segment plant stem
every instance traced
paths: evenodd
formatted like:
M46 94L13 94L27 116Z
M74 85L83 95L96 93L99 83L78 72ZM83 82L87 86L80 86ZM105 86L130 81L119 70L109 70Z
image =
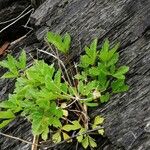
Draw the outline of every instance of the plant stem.
M83 104L84 114L84 125L87 130L88 130L88 119L87 108L86 104Z
M35 137L34 135L32 148L31 150L37 150L38 146L38 144L39 136L36 135Z
M24 143L36 146L40 146L38 144L27 141L17 137L6 134L0 132L0 135L10 138L16 140L20 141Z

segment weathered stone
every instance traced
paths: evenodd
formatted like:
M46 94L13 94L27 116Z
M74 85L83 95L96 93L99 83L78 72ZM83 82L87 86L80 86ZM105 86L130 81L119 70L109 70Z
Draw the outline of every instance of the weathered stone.
M21 47L27 46L28 53L30 48L34 51L35 47L42 48L43 38L46 32L50 30L61 33L67 32L70 33L73 39L70 57L70 61L78 59L83 50L85 44L89 44L93 38L98 37L100 46L103 40L107 37L113 42L120 41L121 45L119 52L120 52L120 64L124 64L129 66L130 70L127 76L127 81L130 86L130 90L126 93L113 96L109 102L96 110L94 110L91 116L98 114L103 115L105 118L106 143L104 145L99 142L98 150L149 150L150 148L150 92L150 38L150 1L142 0L88 0L47 0L39 7L35 11L30 17L32 26L34 29L34 39L30 41L31 36L25 38L25 40L21 42ZM6 133L11 133L16 136L23 135L22 138L31 140L30 125L26 133L23 131L27 124L23 122L17 122L17 127L12 125L16 123L16 120L2 131ZM2 150L10 149L13 150L20 149L18 150L30 149L30 146L25 144L19 144L20 142L5 138L0 136L0 144ZM6 81L1 81L0 86L1 90L0 95L3 100L11 90L6 90L5 85ZM75 149L75 144L64 144L53 149ZM99 136L98 141L103 141ZM16 50L15 45L14 48Z

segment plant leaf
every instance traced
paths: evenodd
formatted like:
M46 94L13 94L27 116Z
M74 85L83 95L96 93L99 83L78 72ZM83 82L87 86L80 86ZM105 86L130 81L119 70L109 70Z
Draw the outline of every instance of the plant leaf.
M2 121L2 123L0 123L0 129L6 126L11 122L13 121L13 119L10 119Z
M67 140L68 144L70 142L72 142L72 139L68 140L67 139L71 138L70 137L69 135L64 132L63 133L62 131L64 140Z
M81 142L83 147L86 149L89 145L89 139L87 135L82 141L83 142Z
M6 110L8 111L0 111L0 119L4 119L15 118L14 112L13 114L11 110Z
M121 66L117 71L114 75L113 73L113 76L119 79L125 79L125 78L124 74L128 72L129 71L129 67L125 66Z
M99 116L96 116L94 120L94 125L98 125L103 124L104 120L104 118Z
M101 103L108 102L109 98L110 100L110 95L108 91L107 93L106 93L103 95L101 95L100 100Z
M89 135L89 143L90 147L94 148L98 146L97 145L93 138L92 139Z
M60 132L56 132L56 133L52 135L52 139L54 143L58 143L61 142L61 136Z
M67 53L68 52L70 47L71 39L70 35L67 33L64 35L63 41L65 49L64 53Z
M22 50L21 55L19 57L19 62L17 63L18 65L16 66L20 69L25 69L26 65L26 54L24 50Z
M125 85L124 80L122 80L118 79L118 80L112 82L111 85L111 86L113 93L125 92L126 91L130 88L129 87L128 85Z

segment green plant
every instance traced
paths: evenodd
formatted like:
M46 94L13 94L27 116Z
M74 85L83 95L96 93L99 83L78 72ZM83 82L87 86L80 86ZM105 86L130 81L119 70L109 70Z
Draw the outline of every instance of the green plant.
M8 100L4 101L0 103L0 119L2 119L0 126L2 129L16 117L16 114L20 114L28 119L32 125L32 131L34 135L41 135L43 140L48 140L50 131L51 131L51 136L54 143L58 143L64 140L68 142L72 142L72 133L76 133L75 139L85 148L89 146L93 148L97 146L96 142L88 131L91 130L103 136L104 132L102 125L104 121L104 117L97 116L93 119L90 119L88 112L88 107L98 107L102 103L107 102L113 93L123 92L128 90L128 86L125 83L125 75L130 68L126 66L117 67L117 63L119 58L119 55L117 51L119 44L116 45L112 48L110 48L109 41L106 39L101 49L97 50L97 38L91 43L90 47L85 46L85 55L81 56L79 64L77 66L77 71L72 80L68 81L69 75L67 79L61 68L56 69L53 64L49 65L44 62L44 60L36 60L30 68L26 68L26 55L24 50L22 52L18 60L17 60L10 55L8 55L7 59L0 62L1 66L10 70L1 77L4 78L16 78L15 88L13 93L9 95ZM69 53L71 39L68 33L63 37L57 34L48 31L46 38L49 43L54 45L61 53ZM61 61L60 65L65 66L59 58L57 62ZM52 56L52 53L47 53ZM57 58L59 57L55 56L53 57Z

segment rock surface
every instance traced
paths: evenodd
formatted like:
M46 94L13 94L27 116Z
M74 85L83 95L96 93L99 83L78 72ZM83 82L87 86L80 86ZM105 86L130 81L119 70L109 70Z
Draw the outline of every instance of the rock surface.
M30 22L34 30L29 36L27 36L16 45L11 46L11 52L16 56L19 52L19 48L25 47L27 52L36 55L36 48L43 48L43 38L46 32L50 30L61 33L67 32L70 33L73 38L73 44L70 56L70 60L78 60L79 56L83 51L84 44L89 44L94 37L98 37L100 46L103 40L107 37L113 43L120 40L121 46L119 50L121 59L120 63L130 66L130 70L127 76L127 82L130 86L130 90L126 93L113 96L109 102L93 112L92 116L98 114L103 115L106 119L105 123L106 139L99 139L99 147L96 149L103 150L150 150L150 72L150 1L148 0L81 0L46 0L41 6L36 9L34 13L30 17ZM27 140L32 141L30 126L26 121L18 118L6 128L1 131ZM0 149L5 150L27 150L31 148L29 145L10 139L0 136ZM0 96L2 100L6 98L9 92L11 92L13 87L13 81L0 80ZM73 144L68 145L64 144L53 149L76 149ZM3 74L4 69L1 69L0 75ZM101 143L105 140L104 144Z

